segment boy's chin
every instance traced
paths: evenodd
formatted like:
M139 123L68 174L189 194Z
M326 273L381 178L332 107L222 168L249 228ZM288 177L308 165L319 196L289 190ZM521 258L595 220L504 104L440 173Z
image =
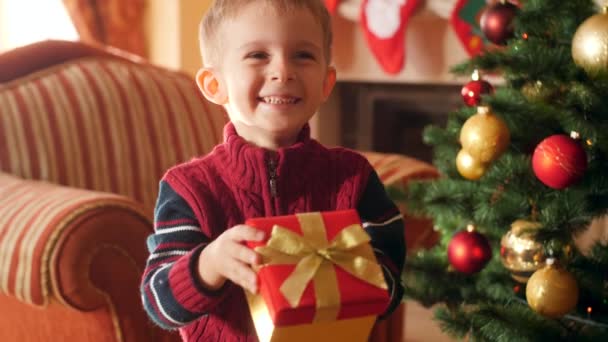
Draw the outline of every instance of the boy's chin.
M296 128L293 123L291 123L281 120L272 120L274 121L259 122L255 123L251 122L233 122L236 126L246 130L250 132L256 132L256 134L263 134L271 136L281 136L290 135Z
M305 124L299 125L292 125L286 126L273 126L265 129L266 134L271 137L281 140L296 140L302 129Z
M286 116L269 115L264 118L259 118L257 125L265 131L270 132L277 133L286 132L292 130L298 126L298 122L295 122L292 117Z
M288 126L275 126L277 125L266 128L268 129L263 130L266 131L269 136L282 137L288 137L293 136L298 134L300 130L296 127Z

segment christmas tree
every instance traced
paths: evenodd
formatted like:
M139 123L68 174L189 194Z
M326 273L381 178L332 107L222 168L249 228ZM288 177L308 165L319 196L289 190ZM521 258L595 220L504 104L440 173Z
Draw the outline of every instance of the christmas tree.
M488 42L481 53L452 69L456 75L471 75L475 71L500 76L493 86L484 79L474 79L463 87L464 106L450 114L445 127L427 126L423 140L434 147L434 164L442 175L438 180L413 182L405 195L410 213L432 218L441 239L434 248L409 255L403 281L406 287L406 296L427 306L436 305L435 316L443 331L454 337L478 341L608 341L608 248L605 240L594 240L583 247L580 238L608 212L608 16L592 0L523 0L518 2L501 2L489 5L481 17L481 33Z

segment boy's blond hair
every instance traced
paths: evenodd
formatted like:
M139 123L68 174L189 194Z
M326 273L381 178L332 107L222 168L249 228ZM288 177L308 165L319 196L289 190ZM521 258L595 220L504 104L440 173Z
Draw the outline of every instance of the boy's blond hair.
M323 42L324 56L328 65L331 59L332 31L330 14L321 0L214 0L211 6L202 19L199 28L199 41L200 49L204 64L207 66L214 66L221 58L221 38L218 34L221 28L222 23L236 16L240 7L251 3L254 1L262 2L269 5L273 8L280 14L296 9L305 8L309 10L321 26L323 34Z

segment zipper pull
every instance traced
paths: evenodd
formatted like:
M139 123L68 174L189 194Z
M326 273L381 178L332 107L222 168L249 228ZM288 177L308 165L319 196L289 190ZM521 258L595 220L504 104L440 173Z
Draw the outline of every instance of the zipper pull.
M276 197L277 195L277 183L276 160L272 157L270 157L268 162L269 172L269 183L271 195L272 197Z
M271 178L270 181L270 185L271 195L272 197L276 197L277 193L277 188L276 183L277 183L275 178Z

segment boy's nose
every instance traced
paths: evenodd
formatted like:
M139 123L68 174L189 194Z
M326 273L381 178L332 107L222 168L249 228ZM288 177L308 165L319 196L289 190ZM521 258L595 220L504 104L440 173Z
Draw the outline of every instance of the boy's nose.
M295 79L295 75L292 69L288 63L283 62L279 62L274 65L271 72L270 77L272 81L285 82L290 81Z

